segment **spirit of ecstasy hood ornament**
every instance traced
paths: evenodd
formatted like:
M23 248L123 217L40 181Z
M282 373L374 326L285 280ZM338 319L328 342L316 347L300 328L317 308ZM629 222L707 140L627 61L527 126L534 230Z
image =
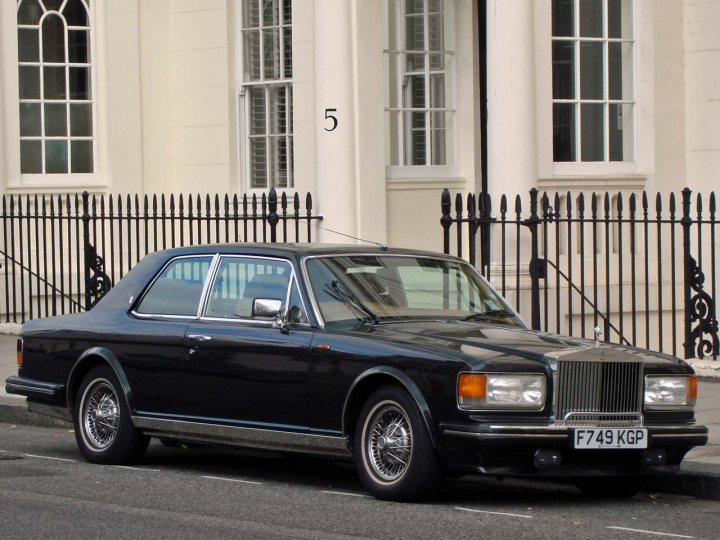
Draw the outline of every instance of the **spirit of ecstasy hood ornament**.
M594 334L595 345L598 346L600 345L600 341L601 331L599 326L597 326L593 328Z

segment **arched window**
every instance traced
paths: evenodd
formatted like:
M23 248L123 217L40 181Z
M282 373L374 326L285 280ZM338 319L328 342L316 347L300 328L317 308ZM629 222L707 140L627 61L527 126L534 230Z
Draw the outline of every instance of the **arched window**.
M87 0L19 0L17 9L19 100L21 174L49 174L94 173L93 105L90 42L92 22L90 9Z

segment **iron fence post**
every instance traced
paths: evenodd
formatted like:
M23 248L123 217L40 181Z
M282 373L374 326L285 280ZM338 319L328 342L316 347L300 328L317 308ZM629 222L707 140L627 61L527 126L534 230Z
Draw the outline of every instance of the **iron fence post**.
M529 266L529 271L531 279L531 325L534 330L540 330L540 267L538 241L538 227L540 220L537 212L538 208L538 191L535 187L530 190L530 215L527 221L527 225L530 231L531 239L531 260Z
M450 214L451 212L451 198L449 190L446 188L442 190L441 203L441 209L442 215L440 221L443 231L443 251L446 255L450 253L450 228L453 220Z
M84 297L85 311L89 310L92 306L91 288L90 284L91 276L91 260L92 258L90 240L90 224L89 201L89 194L87 190L82 193L82 214L81 218L83 231L83 252L84 274Z
M277 239L277 225L279 221L279 217L277 212L278 200L275 188L271 188L268 197L268 210L267 221L270 226L270 239L271 243L276 243Z
M682 217L680 221L683 233L684 294L684 352L685 358L694 358L693 346L691 338L692 329L691 312L691 283L692 279L691 232L692 219L690 216L691 195L692 191L687 187L682 190Z

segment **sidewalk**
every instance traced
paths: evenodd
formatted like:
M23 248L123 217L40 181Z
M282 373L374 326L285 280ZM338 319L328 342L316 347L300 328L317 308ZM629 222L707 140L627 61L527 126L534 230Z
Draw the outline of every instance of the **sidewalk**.
M694 448L686 457L680 473L659 478L651 483L651 488L658 490L720 500L720 370L710 361L705 361L699 367L698 372L701 376L696 414L697 422L709 426L709 440L706 446ZM17 423L51 427L68 426L61 421L27 412L24 397L5 394L4 381L8 376L17 374L16 355L16 335L0 334L0 423ZM720 360L715 361L720 368Z

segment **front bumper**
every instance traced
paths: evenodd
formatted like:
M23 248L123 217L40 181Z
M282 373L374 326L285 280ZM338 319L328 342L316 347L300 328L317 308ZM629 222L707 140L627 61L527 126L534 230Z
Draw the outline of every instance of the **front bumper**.
M448 467L479 472L487 474L561 477L630 474L642 474L676 471L686 452L694 447L706 444L708 439L708 430L706 426L690 424L678 425L644 425L649 437L647 449L613 449L591 450L573 448L573 428L539 425L448 424L440 424L440 455ZM550 465L538 465L538 451L558 456L557 462Z

